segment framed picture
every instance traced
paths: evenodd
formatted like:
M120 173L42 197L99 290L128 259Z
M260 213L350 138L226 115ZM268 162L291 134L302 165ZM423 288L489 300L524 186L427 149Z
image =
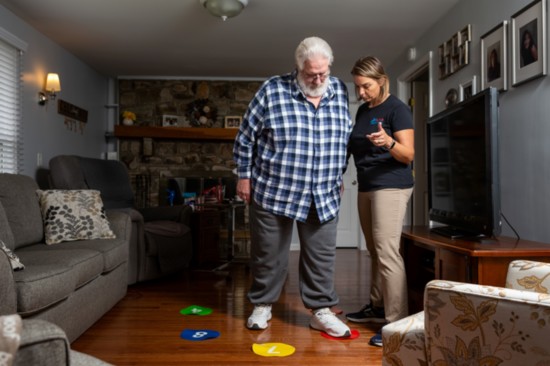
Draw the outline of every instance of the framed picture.
M477 79L476 75L473 75L471 79L459 85L459 101L463 101L469 98L475 94L477 93L476 84L476 79Z
M224 127L227 128L239 128L241 124L242 120L242 117L238 116L226 116L225 119Z
M546 75L547 71L546 48L546 0L536 0L512 16L511 20L512 36L512 85L515 86L538 77Z
M179 118L177 115L162 115L162 126L165 127L177 127Z
M504 21L497 26L481 36L481 91L488 87L494 87L501 91L507 91L507 57L507 21Z

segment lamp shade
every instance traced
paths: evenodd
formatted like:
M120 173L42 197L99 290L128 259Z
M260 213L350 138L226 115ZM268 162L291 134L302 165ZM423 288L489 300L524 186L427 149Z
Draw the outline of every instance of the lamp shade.
M228 18L233 17L239 14L244 8L248 4L248 0L200 0L201 4L214 16L221 17L224 21Z
M59 75L56 73L49 73L47 74L45 90L49 92L53 92L53 93L61 91Z

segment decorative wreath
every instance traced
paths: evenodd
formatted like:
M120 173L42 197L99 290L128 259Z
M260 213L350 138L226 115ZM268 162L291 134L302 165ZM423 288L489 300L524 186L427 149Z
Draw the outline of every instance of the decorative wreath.
M217 116L217 109L209 99L198 99L188 104L187 109L189 119L192 126L201 127L212 127L216 120Z

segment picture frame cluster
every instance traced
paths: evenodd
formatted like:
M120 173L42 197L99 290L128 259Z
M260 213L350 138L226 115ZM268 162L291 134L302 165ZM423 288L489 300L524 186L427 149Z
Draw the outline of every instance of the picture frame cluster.
M481 88L494 87L501 91L506 91L508 87L508 43L508 34L511 39L511 83L514 87L547 74L546 39L547 34L546 15L546 0L535 0L511 16L510 24L505 20L481 36Z
M471 25L469 24L455 34L448 40L439 46L438 50L439 56L439 78L444 79L461 69L470 63L470 53L469 49L471 40Z

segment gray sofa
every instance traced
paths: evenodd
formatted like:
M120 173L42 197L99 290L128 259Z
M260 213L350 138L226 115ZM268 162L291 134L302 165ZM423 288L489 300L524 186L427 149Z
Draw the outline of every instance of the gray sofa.
M31 177L15 174L0 174L0 240L17 255L26 268L13 272L8 256L0 249L0 315L18 313L25 319L39 319L48 321L57 325L64 331L71 342L79 336L126 295L127 287L127 276L128 249L131 226L131 221L128 215L122 212L110 212L107 217L111 228L116 237L112 239L101 239L70 241L46 246L42 214L36 191L39 187Z
M182 205L139 208L135 208L135 201L130 176L126 167L122 162L114 160L107 160L70 155L58 155L49 161L51 187L57 189L94 189L100 191L105 207L108 212L115 210L121 210L129 214L132 220L132 230L130 242L128 272L128 284L162 277L184 269L188 267L192 258L192 236L190 225L192 210L189 206Z

